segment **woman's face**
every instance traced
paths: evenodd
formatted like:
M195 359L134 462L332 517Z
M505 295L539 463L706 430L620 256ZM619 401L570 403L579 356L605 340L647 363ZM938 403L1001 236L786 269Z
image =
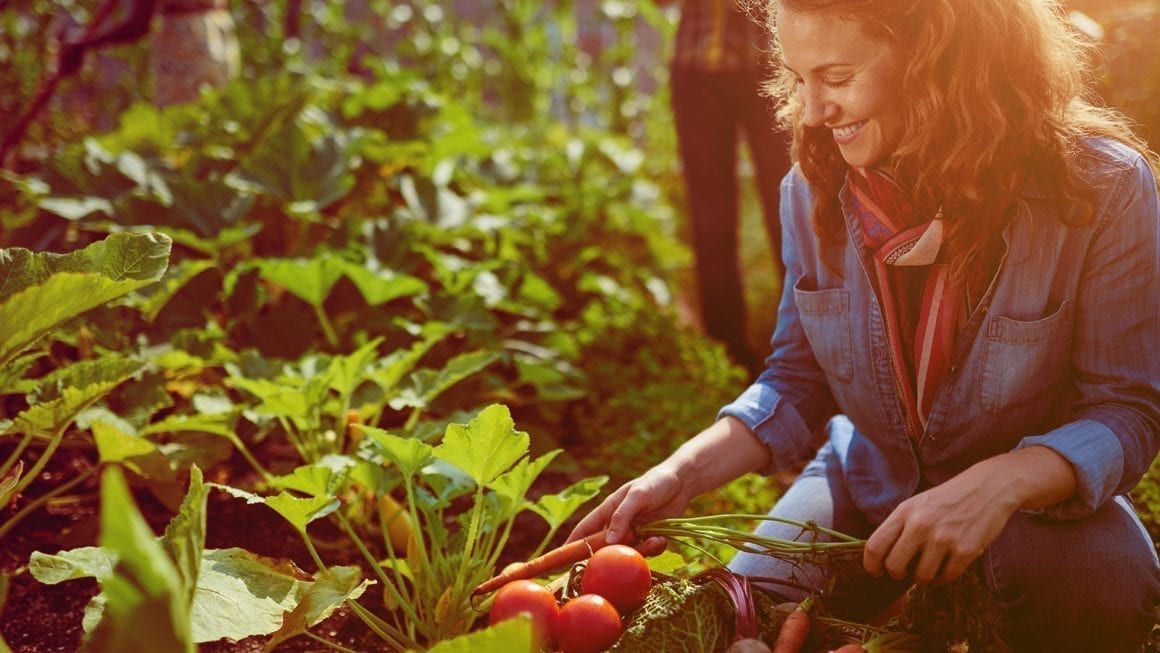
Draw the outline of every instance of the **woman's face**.
M901 67L899 54L884 40L872 38L856 23L830 13L790 11L783 7L778 10L777 33L786 67L792 72L798 83L797 91L804 110L804 120L807 126L828 128L845 161L853 167L886 167L901 137L902 121L899 98Z

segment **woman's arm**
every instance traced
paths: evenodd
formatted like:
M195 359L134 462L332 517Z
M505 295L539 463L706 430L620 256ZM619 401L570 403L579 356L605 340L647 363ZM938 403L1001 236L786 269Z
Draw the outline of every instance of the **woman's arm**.
M870 537L864 550L864 566L868 573L879 577L886 574L898 579L912 576L919 582L946 583L958 578L1000 533L1016 510L1045 508L1070 498L1076 491L1077 477L1070 463L1055 451L1041 446L1033 446L980 461L945 483L920 493L901 503Z
M681 515L693 497L718 487L744 474L754 471L768 464L770 457L769 449L761 442L737 419L726 416L683 444L666 459L637 478L623 485L580 521L569 536L568 541L578 539L607 526L609 530L606 540L611 543L621 541L634 523ZM658 552L665 547L662 539L654 538L645 544L648 552Z

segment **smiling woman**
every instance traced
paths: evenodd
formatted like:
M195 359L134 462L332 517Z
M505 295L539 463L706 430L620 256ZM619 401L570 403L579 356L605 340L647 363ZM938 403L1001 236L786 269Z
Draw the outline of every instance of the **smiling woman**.
M782 7L777 18L777 37L782 49L785 70L794 80L797 99L802 108L802 121L807 127L830 130L845 162L851 166L878 167L887 164L901 137L903 116L897 101L902 71L901 52L885 40L872 37L855 21L815 12L797 12Z
M610 542L634 523L682 514L691 498L749 471L777 472L809 453L819 429L828 439L770 513L867 539L861 574L831 578L832 569L788 564L755 552L738 553L730 567L745 575L788 578L817 589L830 612L855 620L873 615L913 583L949 583L969 573L986 586L1002 614L994 635L1018 651L1135 651L1149 634L1160 598L1160 566L1149 538L1125 498L1156 457L1160 441L1160 282L1160 201L1155 174L1158 159L1128 127L1126 119L1091 102L1082 43L1054 0L755 0L770 19L777 73L767 89L780 103L779 118L792 133L795 166L781 183L781 217L787 273L767 368L711 425L641 477L623 485L577 526L575 538L608 524ZM788 539L805 537L800 531L771 520L758 528L759 535ZM995 641L971 643L993 651Z

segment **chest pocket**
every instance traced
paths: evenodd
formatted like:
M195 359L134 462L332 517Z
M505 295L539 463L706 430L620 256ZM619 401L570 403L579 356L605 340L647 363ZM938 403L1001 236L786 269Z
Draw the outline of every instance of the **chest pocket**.
M818 362L829 377L842 383L849 383L853 378L853 355L849 292L845 289L805 290L795 286L794 295L803 329Z
M1067 379L1070 363L1070 349L1073 302L1067 299L1055 313L1036 321L1021 321L997 315L990 321L987 331L980 389L982 406L988 412L997 413L1058 390Z

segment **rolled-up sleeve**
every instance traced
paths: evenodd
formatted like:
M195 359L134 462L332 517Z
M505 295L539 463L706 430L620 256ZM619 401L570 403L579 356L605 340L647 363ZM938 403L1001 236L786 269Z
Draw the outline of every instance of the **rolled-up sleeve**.
M1049 432L1024 438L1017 447L1047 446L1070 462L1079 482L1075 497L1041 512L1051 518L1072 519L1088 515L1113 497L1131 491L1149 467L1160 446L1160 209L1153 172L1141 156L1121 175L1109 187L1098 217L1097 230L1084 263L1084 274L1077 294L1078 308L1072 357L1074 380L1081 396L1072 420Z

